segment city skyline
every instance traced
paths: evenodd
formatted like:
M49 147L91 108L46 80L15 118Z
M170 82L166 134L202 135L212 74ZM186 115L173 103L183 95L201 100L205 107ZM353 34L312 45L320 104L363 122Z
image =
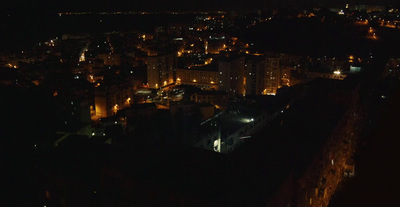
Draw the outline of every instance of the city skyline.
M0 149L7 192L4 206L40 206L44 207L115 206L207 206L330 207L362 202L376 206L383 203L396 203L398 193L396 164L400 158L396 153L400 96L400 11L396 8L373 5L345 5L337 0L320 9L314 0L260 1L256 0L228 2L194 1L184 4L177 0L165 2L158 0L127 2L121 0L105 3L90 1L20 1L1 8L0 36L3 41L0 47Z

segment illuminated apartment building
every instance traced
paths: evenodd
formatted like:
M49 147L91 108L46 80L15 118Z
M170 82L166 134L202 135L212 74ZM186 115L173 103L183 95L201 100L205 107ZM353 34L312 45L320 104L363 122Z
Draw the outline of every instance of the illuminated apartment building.
M217 68L212 66L213 65L207 65L205 66L195 67L188 69L177 69L176 72L176 78L177 76L176 83L178 84L182 84L195 85L201 88L211 88L218 89L219 83L219 73Z
M176 53L164 55L156 56L151 56L147 58L147 72L148 84L150 88L159 88L166 85L171 84L174 82L174 72L176 69L176 61L177 61L176 57Z
M280 61L279 57L268 57L265 59L265 63L264 86L263 94L268 95L275 95L277 91L277 90L280 86L281 76Z

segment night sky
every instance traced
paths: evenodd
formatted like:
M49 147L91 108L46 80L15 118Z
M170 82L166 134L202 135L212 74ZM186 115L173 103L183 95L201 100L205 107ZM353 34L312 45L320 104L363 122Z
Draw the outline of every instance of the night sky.
M57 12L62 11L91 11L138 10L203 10L212 9L216 10L237 9L257 9L271 7L288 7L299 6L303 7L326 6L343 6L347 3L372 4L400 4L395 0L238 0L230 1L200 0L171 0L167 1L163 0L133 0L129 1L125 0L100 1L96 0L13 0L9 0L3 3L1 10L10 11L26 11L30 12L37 11L53 11Z

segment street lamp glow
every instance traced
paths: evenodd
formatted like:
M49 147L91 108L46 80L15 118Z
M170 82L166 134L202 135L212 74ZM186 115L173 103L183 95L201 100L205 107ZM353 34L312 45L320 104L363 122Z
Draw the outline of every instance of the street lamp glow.
M336 75L340 75L342 73L338 70L336 71L334 71L335 76Z

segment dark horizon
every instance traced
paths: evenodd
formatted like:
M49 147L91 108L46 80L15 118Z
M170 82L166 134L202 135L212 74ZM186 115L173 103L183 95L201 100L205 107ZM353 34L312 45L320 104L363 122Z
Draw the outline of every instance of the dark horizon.
M392 6L397 6L400 4L394 0L385 0L381 1L375 0L340 0L332 1L324 0L320 1L314 0L285 0L281 1L277 0L237 0L228 3L209 0L196 0L188 2L180 0L172 0L167 2L160 0L152 0L148 1L144 0L140 0L129 2L121 0L117 0L110 2L102 2L90 0L82 1L75 0L54 2L49 0L40 1L30 0L18 0L16 1L10 1L3 3L2 7L0 11L7 12L26 12L30 13L45 12L63 12L74 11L78 12L89 11L93 12L100 11L180 11L189 10L193 11L206 10L239 10L281 8L291 8L295 7L300 8L327 7L344 7L346 3L353 4L387 5Z

